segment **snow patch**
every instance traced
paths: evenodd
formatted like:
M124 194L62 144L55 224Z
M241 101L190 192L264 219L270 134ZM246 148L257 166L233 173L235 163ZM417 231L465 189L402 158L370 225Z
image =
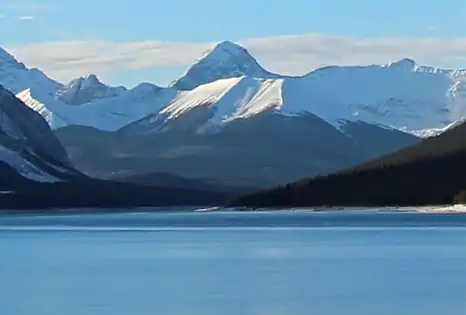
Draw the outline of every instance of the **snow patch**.
M411 131L410 133L422 138L427 138L437 136L448 130L460 125L465 122L465 118L463 116L462 118L442 128L434 128L419 130Z
M447 206L435 208L426 208L418 209L417 212L424 213L466 213L466 205L450 205L452 206Z

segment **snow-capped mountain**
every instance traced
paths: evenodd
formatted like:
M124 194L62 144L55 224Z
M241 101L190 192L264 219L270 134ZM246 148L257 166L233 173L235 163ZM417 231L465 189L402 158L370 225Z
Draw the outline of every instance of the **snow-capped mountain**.
M53 133L45 120L38 114L25 105L10 92L0 86L0 162L6 163L24 177L35 181L44 182L52 182L61 181L67 178L78 174L72 167L69 161L65 150Z
M85 77L81 77L73 80L67 85L59 89L56 93L56 98L65 103L71 105L79 105L92 102L97 100L116 97L121 95L128 90L124 86L113 87L107 86L98 79L96 75L92 74Z
M0 86L0 209L17 210L23 209L106 208L127 208L134 207L196 205L215 204L220 202L226 198L227 194L220 190L212 192L202 190L197 187L191 188L165 186L159 181L158 187L148 187L118 182L101 180L90 178L79 172L71 165L65 150L45 120L37 113L24 104L9 91Z
M121 92L118 97L109 97L95 100L86 104L76 105L70 105L57 98L56 95L46 95L42 91L27 89L17 94L17 97L21 99L24 103L44 117L53 130L70 125L79 125L92 127L107 131L115 131L127 125L159 111L177 95L178 91L168 88L163 88L147 83L143 83L134 88Z
M346 121L362 121L414 133L422 129L426 135L433 134L429 130L440 130L466 117L466 70L445 70L420 66L409 60L402 60L391 64L362 67L329 67L314 71L305 76L272 79L244 76L218 80L178 94L170 103L157 114L148 119L158 123L195 115L204 119L196 120L200 131L210 127L215 129L236 119L246 119L258 114L272 111L287 116L298 116L303 114L312 113L339 128Z
M181 126L181 121L200 132L218 130L237 119L248 119L262 113L272 112L286 116L296 116L312 113L338 128L347 121L361 121L422 135L434 134L466 117L466 70L447 70L418 65L414 60L406 59L384 65L360 66L336 66L321 68L299 77L284 76L265 70L243 47L228 41L217 44L194 63L183 76L172 83L170 87L164 88L145 83L133 89L106 86L93 75L75 80L64 86L48 78L38 70L30 70L2 50L0 62L0 83L17 94L19 98L45 118L54 129L70 125L84 125L107 131L115 131L128 125L144 124L146 129L153 123L153 130L164 131L169 126Z
M63 86L61 84L47 77L44 73L39 70L34 68L30 69L28 68L22 63L17 60L10 54L1 48L0 49L0 85L6 88L10 91L16 94L26 89L39 90L43 91L46 94L52 94Z
M422 135L432 135L466 117L466 70L447 70L423 66L410 59L404 59L383 65L341 67L337 66L321 68L299 77L280 76L263 69L245 49L231 42L225 42L219 44L201 58L179 79L171 85L190 92L181 93L161 111L162 116L171 119L177 119L195 109L197 117L201 108L210 113L210 119L201 126L200 131L207 126L218 127L235 119L244 119L263 112L272 111L287 115L299 115L305 113L313 113L339 128L344 121L364 121ZM245 65L242 69L239 65Z
M125 125L147 116L166 104L172 98L166 95L175 95L177 91L163 89L151 84L144 83L130 90L123 87L113 87L105 85L95 75L91 75L73 80L67 85L63 85L48 77L38 69L30 69L17 60L11 54L0 48L0 85L12 92L28 106L40 114L50 125L54 129L70 125L82 125L91 126L105 130L116 130Z
M272 73L266 70L258 63L256 59L252 57L246 49L236 44L229 41L225 41L216 45L210 50L206 51L200 58L198 58L185 74L173 82L170 86L179 90L192 90L202 85L222 79L239 77L243 76L263 78L278 78L282 76Z

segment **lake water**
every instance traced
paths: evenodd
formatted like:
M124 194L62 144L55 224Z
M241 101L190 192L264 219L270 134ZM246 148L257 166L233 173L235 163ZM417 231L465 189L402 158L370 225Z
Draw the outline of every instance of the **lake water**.
M385 213L363 212L330 212L322 213L300 212L252 213L231 212L213 213L181 213L148 213L81 215L0 216L0 306L2 315L220 315L394 315L447 315L466 314L466 215L456 214Z

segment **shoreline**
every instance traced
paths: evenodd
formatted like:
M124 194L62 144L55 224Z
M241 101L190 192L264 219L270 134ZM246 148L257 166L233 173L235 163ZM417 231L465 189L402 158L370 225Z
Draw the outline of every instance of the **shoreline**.
M243 213L247 212L251 213L282 212L307 212L318 213L341 212L348 212L361 213L365 212L406 213L439 214L466 214L466 205L437 205L439 206L401 207L316 207L271 208L223 207L196 207L192 206L180 207L148 207L126 208L82 208L60 209L42 209L32 210L0 209L0 216L45 216L62 215L66 216L79 215L128 214L158 213L162 214L191 213L216 213L220 212Z

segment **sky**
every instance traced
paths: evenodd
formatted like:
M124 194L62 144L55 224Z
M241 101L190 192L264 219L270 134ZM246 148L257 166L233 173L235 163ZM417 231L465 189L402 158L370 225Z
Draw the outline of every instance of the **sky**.
M242 44L266 69L285 74L303 74L319 67L328 65L383 64L403 58L411 58L422 64L451 68L466 68L466 0L427 1L421 0L312 0L260 1L242 0L226 1L204 0L130 0L1 0L0 15L0 46L31 67L37 67L53 78L65 83L76 77L95 73L108 84L133 86L143 81L165 85L183 73L196 58L219 41L228 40Z

